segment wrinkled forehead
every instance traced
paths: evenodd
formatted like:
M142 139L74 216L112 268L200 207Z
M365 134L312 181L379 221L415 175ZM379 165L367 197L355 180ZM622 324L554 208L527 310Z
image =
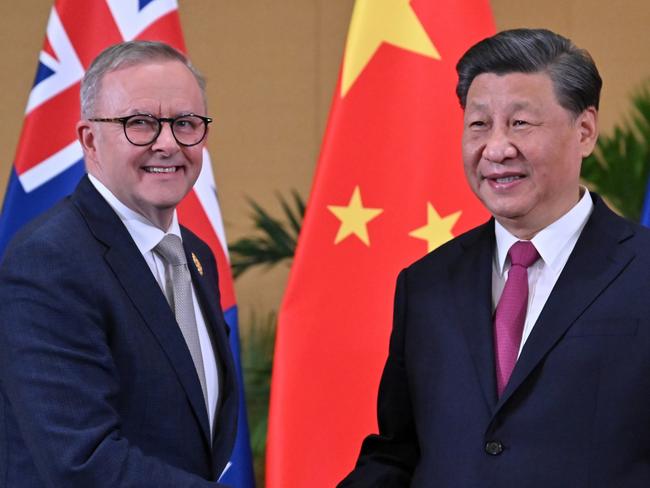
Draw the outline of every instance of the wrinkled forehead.
M497 102L515 109L523 109L550 103L559 103L554 81L548 72L544 71L529 72L519 71L510 71L506 72L485 72L478 75L473 79L467 92L465 110L485 108L489 105Z
M134 96L142 96L161 88L171 90L175 89L180 93L190 94L195 90L199 93L204 111L207 111L207 102L204 89L194 73L182 61L164 58L125 60L106 71L99 79L96 93L98 101L115 95L116 90L120 90Z

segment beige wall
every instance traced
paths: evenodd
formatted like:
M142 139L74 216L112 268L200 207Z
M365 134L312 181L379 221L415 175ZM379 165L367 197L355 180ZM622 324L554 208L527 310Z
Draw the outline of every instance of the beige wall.
M628 97L645 80L650 79L650 0L548 0L544 2L529 0L491 0L497 28L502 29L518 27L547 27L569 37L578 45L589 50L596 62L604 82L600 111L601 127L604 132L610 130L613 124L622 120L628 109Z
M181 19L189 51L195 63L207 75L210 113L215 119L210 145L228 237L231 241L250 231L246 196L250 196L272 211L279 212L274 193L296 188L304 195L308 194L338 70L353 0L180 0ZM601 112L602 127L606 131L627 112L627 96L645 79L650 78L650 28L650 3L646 0L491 0L498 28L545 26L563 33L590 51L598 63L605 82ZM5 67L0 73L0 105L2 125L0 132L0 196L4 191L9 171L51 4L51 0L23 0L19 2L0 1L0 51ZM277 270L246 275L237 282L238 299L244 310L255 307L261 311L278 305L286 278L286 267Z

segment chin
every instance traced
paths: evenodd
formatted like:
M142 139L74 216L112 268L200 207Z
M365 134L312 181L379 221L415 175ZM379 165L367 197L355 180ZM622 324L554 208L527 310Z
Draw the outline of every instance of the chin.
M168 208L177 206L184 197L188 194L191 189L191 187L172 191L162 192L152 196L150 200L153 205L159 208Z
M526 211L522 208L512 207L513 206L486 205L488 210L495 218L499 219L516 220L521 218L526 215Z
M175 210L180 203L182 201L183 197L179 198L169 199L158 200L152 205L157 209L161 211L171 211Z
M533 207L532 202L528 201L520 195L512 195L508 196L491 194L489 195L482 195L481 201L486 208L494 215L503 215L504 217L511 218L525 214Z

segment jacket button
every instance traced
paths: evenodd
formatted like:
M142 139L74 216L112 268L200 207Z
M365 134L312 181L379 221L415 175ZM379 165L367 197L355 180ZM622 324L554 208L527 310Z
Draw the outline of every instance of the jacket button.
M496 456L502 453L504 448L502 443L499 441L488 441L485 446L485 452L491 455Z

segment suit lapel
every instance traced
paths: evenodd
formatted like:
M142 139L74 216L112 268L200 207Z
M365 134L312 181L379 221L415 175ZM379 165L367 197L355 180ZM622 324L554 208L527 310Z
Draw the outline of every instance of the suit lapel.
M94 236L106 245L105 259L131 301L167 356L185 391L204 434L208 447L211 439L208 418L201 388L193 362L173 314L150 270L128 232L116 214L85 177L79 185L73 197L74 202L84 217Z
M220 381L218 411L215 419L214 436L212 444L216 449L214 453L215 461L219 469L227 462L230 455L233 436L232 425L227 425L223 422L231 423L232 419L236 418L238 405L237 400L237 386L235 382L236 375L227 335L229 329L223 317L220 301L216 263L211 255L201 252L205 248L197 245L195 236L182 227L183 241L195 290L207 325L210 329L215 354L220 370Z
M186 230L182 227L183 241L192 279L199 303L203 310L207 325L209 326L215 342L216 352L220 358L225 358L229 356L228 351L224 349L227 343L227 339L226 332L229 330L227 325L222 319L223 315L221 307L219 302L220 298L220 294L218 290L218 281L212 270L208 267L216 267L213 260L208 256L202 255L197 247L193 246L192 240Z
M634 253L619 244L633 235L631 227L622 219L609 210L598 197L594 195L595 203L594 210L541 313L524 347L507 386L499 402L498 409L503 405L561 338L567 330L602 292L608 287L633 259Z
M459 259L450 268L450 277L456 300L456 307L459 314L459 322L468 346L488 409L491 413L497 401L496 390L496 381L494 371L494 357L493 348L491 291L492 262L494 243L494 229L493 220L478 229L476 235L461 243L462 253Z
M195 290L206 321L206 325L210 328L213 344L221 369L223 381L231 381L233 376L229 370L232 366L228 360L230 356L227 333L229 329L223 318L223 314L220 304L220 294L218 288L218 280L215 274L216 266L213 259L208 256L201 254L198 248L192 245L192 240L185 229L182 229L185 249ZM221 383L221 395L232 385ZM200 265L202 273L198 271Z

